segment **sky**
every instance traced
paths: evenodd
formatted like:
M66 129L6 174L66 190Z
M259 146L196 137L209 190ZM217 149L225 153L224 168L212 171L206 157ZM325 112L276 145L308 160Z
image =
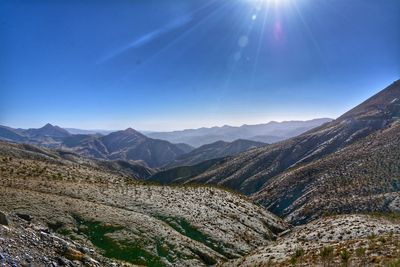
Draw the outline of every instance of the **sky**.
M141 130L161 131L214 126L265 123L269 121L300 120L324 117L334 118L400 78L400 1L396 0L128 0L104 1L80 0L0 0L0 124L20 128L40 127L48 122L59 126L86 129L123 129L129 127Z

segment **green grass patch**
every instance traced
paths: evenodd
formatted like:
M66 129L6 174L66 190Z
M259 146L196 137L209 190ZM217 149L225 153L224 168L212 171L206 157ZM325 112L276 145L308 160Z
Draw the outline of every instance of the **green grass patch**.
M100 222L85 220L79 217L75 216L75 219L79 227L79 233L84 234L94 245L102 250L105 257L117 259L135 264L156 267L160 267L166 265L162 263L161 258L147 251L143 247L144 244L133 243L126 241L116 241L106 235L123 229L124 227L105 225ZM162 255L166 256L167 251L164 247L164 250L160 250ZM156 245L159 252L159 245L161 249L161 243Z
M366 213L366 214L374 217L383 218L394 221L400 221L400 212L369 212L371 213Z
M203 244L224 256L228 258L232 258L232 255L230 255L225 251L222 243L214 240L207 235L203 233L189 223L186 219L182 218L170 217L158 215L159 216L155 216L166 223L178 232L190 238ZM210 258L206 261L212 261Z

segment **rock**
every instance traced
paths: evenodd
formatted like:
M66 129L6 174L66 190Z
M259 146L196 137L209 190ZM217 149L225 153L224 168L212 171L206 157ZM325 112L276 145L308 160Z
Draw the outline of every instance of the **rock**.
M32 216L28 214L22 213L16 213L17 216L22 219L29 222L32 221Z
M0 211L0 224L3 225L9 225L9 221L5 213L4 213Z
M89 254L90 252L90 250L89 249L85 247L81 247L80 250L82 252L86 254Z
M99 262L93 259L86 255L85 255L83 259L83 263L84 262L86 266L91 267L95 267L100 266Z
M72 248L68 247L64 252L64 256L68 259L72 261L78 260L76 261L82 261L84 256L85 255L81 252Z
M56 259L58 264L61 266L68 266L69 262L68 260L62 257L59 257Z

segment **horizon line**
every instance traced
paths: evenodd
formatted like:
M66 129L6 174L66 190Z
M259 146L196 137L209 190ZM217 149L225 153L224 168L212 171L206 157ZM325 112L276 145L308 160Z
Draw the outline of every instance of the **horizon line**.
M271 123L299 122L304 122L316 120L324 120L322 119L330 120L334 120L337 118L323 117L319 117L311 119L298 119L276 120L272 120L262 123L254 123L230 124L226 124L210 126L195 127L189 128L185 128L169 130L149 130L136 128L132 126L128 126L121 128L86 128L76 127L60 126L59 124L55 123L48 122L40 126L32 127L20 127L1 123L0 126L10 127L16 129L38 129L43 127L48 124L59 127L66 130L70 129L74 130L91 131L95 132L96 131L108 131L112 132L125 130L131 128L139 132L153 133L154 132L177 132L181 131L190 130L208 129L215 128L230 127L237 128L245 126L252 126L263 125Z

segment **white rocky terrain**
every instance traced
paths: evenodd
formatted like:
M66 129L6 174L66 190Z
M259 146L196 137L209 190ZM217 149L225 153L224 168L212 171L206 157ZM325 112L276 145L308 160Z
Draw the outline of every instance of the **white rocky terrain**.
M102 256L93 249L88 247L88 244L76 242L57 234L51 233L47 226L43 225L37 225L30 222L29 217L21 216L26 219L21 218L16 215L12 216L7 216L6 222L4 219L5 213L0 213L3 220L0 219L0 266L88 266L92 267L124 265L125 266L132 266L129 264L123 264L114 262Z
M240 259L230 261L221 265L223 266L288 266L292 265L301 266L341 266L342 264L346 266L399 266L400 246L400 218L397 216L385 216L381 214L376 214L372 215L341 215L322 218L304 225L295 227L282 233L276 241L270 243L266 246L260 248Z
M287 224L261 207L253 204L241 195L211 187L184 186L168 187L146 184L112 173L100 168L91 161L86 161L78 157L69 155L67 160L52 150L42 149L29 146L1 143L0 150L0 209L11 216L22 214L31 218L32 223L44 225L52 231L77 242L89 243L89 247L106 257L135 264L154 266L197 266L210 265L244 255L258 247L267 245L276 238L276 234L287 229Z

